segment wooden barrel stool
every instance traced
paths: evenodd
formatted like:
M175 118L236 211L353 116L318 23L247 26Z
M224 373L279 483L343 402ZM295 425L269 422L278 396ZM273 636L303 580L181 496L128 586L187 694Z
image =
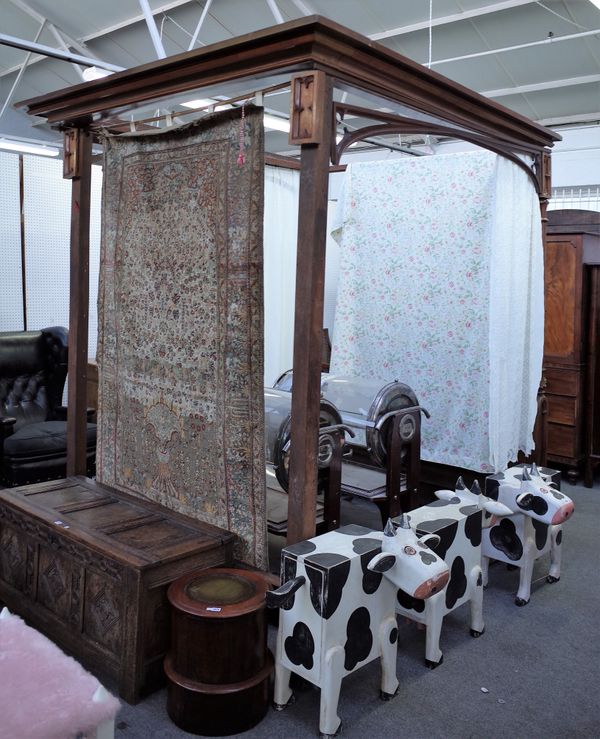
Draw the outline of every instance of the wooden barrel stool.
M269 703L269 679L273 669L273 658L267 647L267 626L265 594L269 587L267 580L259 573L237 569L215 568L189 574L170 584L168 595L172 610L172 635L171 650L164 662L168 683L167 711L173 722L180 728L188 732L210 736L221 736L243 732L254 726L265 716Z

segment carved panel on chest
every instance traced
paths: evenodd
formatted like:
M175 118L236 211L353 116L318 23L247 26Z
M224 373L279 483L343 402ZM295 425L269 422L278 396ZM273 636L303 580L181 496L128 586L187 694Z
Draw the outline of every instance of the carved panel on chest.
M118 680L121 696L131 702L160 685L163 679L162 662L170 644L170 625L166 591L170 582L188 572L231 563L234 536L228 532L177 514L157 505L96 484L84 478L74 478L0 491L0 599L94 672Z

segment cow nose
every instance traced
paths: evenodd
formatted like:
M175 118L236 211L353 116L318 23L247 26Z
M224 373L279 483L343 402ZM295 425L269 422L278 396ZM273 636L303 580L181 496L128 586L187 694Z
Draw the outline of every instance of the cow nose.
M574 511L574 505L572 501L570 501L557 510L554 515L551 522L553 524L559 524L564 522L571 516Z
M443 573L422 583L416 590L413 597L420 599L426 599L443 589L448 582L449 578L449 571L445 570Z

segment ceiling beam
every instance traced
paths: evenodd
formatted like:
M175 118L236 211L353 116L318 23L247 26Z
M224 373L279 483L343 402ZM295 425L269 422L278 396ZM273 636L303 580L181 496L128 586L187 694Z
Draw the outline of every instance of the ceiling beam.
M284 23L284 19L278 6L277 5L275 0L265 0L270 9L276 22L276 23L280 24Z
M533 3L537 0L504 0L506 1L496 3L489 5L433 19L431 24L433 27L466 20L484 15ZM373 40L380 40L410 33L421 30L428 29L430 25L428 20L368 35Z
M317 12L307 3L302 0L292 0L293 4L306 16L317 14Z
M213 0L206 0L204 7L197 25L189 45L188 47L188 51L191 51L194 47L197 41L198 37L206 16L209 10Z
M0 111L0 119L3 116L24 74L32 55L30 50L26 55L24 60L18 73L8 94ZM41 24L34 38L34 43L37 42L42 32L46 25L46 20L42 18Z
M46 56L87 66L96 66L114 72L123 71L124 68L106 62L50 47L43 44L36 43L15 37L0 33L0 45L4 45L28 51L33 51Z
M91 33L81 38L82 43L98 38L102 37L145 20L143 13L131 17L125 20ZM183 5L187 5L191 2L195 2L195 0L171 0L155 8L150 11L153 16L167 12Z
M148 0L138 0L141 9L156 53L159 59L163 59L167 56L159 33L152 13L149 5Z
M600 74L588 75L572 78L568 78L518 86L510 88L505 88L481 92L483 96L495 98L517 94L522 94L544 90L600 82Z

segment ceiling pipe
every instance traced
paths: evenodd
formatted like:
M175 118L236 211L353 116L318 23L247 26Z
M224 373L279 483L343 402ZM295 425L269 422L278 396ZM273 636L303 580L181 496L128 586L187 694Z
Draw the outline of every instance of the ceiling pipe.
M432 62L430 66L434 66L447 63L475 58L527 48L548 44L554 44L562 41L566 41L594 35L600 34L600 29L593 30L561 36L553 36L537 41L473 53L444 59Z
M464 11L447 16L434 18L430 24L429 20L368 35L373 40L380 40L421 30L427 29L431 26L434 27L478 17L483 15L530 4L538 0L505 0L505 1L486 6Z
M23 76L27 66L31 58L33 52L29 51L26 55L25 59L16 77L0 111L0 119L3 116ZM45 18L43 19L34 39L34 44L38 40L46 24Z
M89 67L94 66L114 72L124 71L124 68L101 60L88 57L61 50L41 44L14 37L6 34L0 33L0 45L5 45L11 47L34 52L50 57L59 59L64 61L73 62Z

